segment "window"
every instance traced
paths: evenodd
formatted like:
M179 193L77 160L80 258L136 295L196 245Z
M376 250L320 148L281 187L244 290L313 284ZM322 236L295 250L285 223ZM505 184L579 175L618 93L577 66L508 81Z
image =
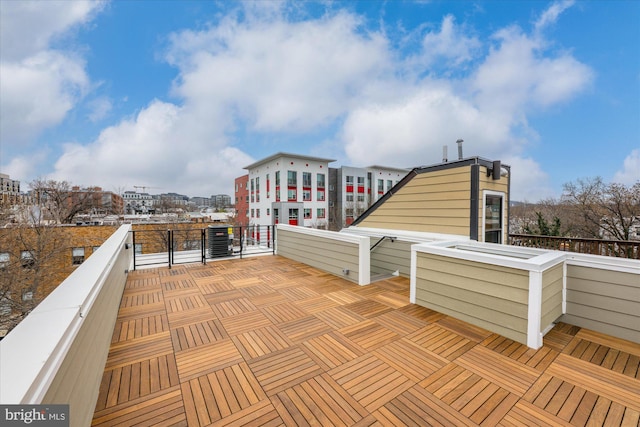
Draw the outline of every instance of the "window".
M22 267L27 268L32 268L35 263L35 261L31 251L25 250L21 252L21 261Z
M289 220L297 220L298 218L298 209L289 209Z
M255 211L252 207L251 212L251 213L250 217L253 218L254 218L254 215Z
M255 187L254 183L254 179L251 179L250 182L250 186L251 192L254 192Z
M280 201L280 190L278 189L276 189L276 201Z
M256 179L255 177L256 188L256 192L259 192L260 190L259 177L257 177Z
M135 254L138 255L142 254L143 252L143 247L142 243L136 243L135 246Z
M256 193L256 201L257 203L260 202L260 194L258 193Z
M295 171L288 171L287 174L287 178L288 186L297 186L297 172Z
M392 185L392 180L387 180L387 191L389 191L392 187L393 183Z
M84 247L75 247L77 248L72 248L72 264L75 265L79 265L83 263L85 258L85 252Z
M269 216L270 214L270 208L267 208L266 211L266 215Z
M311 187L312 178L312 174L309 172L303 172L303 187Z
M275 185L278 186L280 185L280 171L276 171L275 174Z
M289 189L288 192L288 201L296 201L297 199L297 193L295 189Z
M317 218L325 218L325 209L323 208L318 208L317 211Z
M365 199L364 194L358 194L357 197L357 201L360 202L364 202Z
M22 295L22 300L25 301L31 301L33 298L33 292L31 291L24 291Z
M358 186L364 186L364 177L358 176L357 178L357 182Z
M258 209L260 208L256 209L256 218L260 218L260 209Z
M0 254L0 268L5 268L9 265L10 257L9 253L5 252L1 253Z
M502 227L503 211L503 195L500 193L495 193L486 191L484 194L485 201L483 209L484 209L484 221L483 225L484 233L484 241L492 243L502 243Z
M311 191L309 190L303 190L303 201L311 201Z
M317 188L320 189L320 188L324 189L325 187L325 175L323 174L317 174Z
M324 201L325 199L325 191L322 189L317 191L317 200L320 201Z
M354 201L354 197L353 194L346 194L346 201L348 202L352 202Z
M354 181L353 176L346 176L346 184L349 185L353 185Z
M377 182L377 190L379 194L382 194L384 191L384 180L382 179L378 179Z
M310 219L312 218L311 209L305 208L304 211L304 219Z

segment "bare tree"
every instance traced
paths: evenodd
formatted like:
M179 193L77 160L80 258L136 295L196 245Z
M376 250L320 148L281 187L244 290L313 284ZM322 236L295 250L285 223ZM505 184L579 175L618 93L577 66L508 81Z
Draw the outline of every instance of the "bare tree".
M598 177L593 179L579 180L565 184L562 199L563 206L571 213L573 229L580 237L601 238L620 240L629 240L632 235L634 226L640 219L640 181L630 186L616 183L606 184Z
M67 181L59 181L42 179L38 178L30 183L30 187L33 192L34 204L40 207L43 217L39 220L48 220L58 224L68 224L73 223L74 218L77 214L84 213L89 213L94 205L96 192L96 188L90 188L79 191L73 191L70 185Z
M70 247L68 235L57 226L44 224L37 209L22 209L22 213L31 217L0 230L0 329L10 330L16 325L65 278L68 273L64 268L67 253Z

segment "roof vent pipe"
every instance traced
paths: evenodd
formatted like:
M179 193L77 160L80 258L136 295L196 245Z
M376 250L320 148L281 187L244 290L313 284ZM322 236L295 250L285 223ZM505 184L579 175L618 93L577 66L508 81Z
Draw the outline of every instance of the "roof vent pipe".
M443 147L443 163L447 163L448 161L448 148L445 144Z
M463 139L459 139L456 141L458 148L458 159L461 160L463 159L463 155L462 144L464 142Z

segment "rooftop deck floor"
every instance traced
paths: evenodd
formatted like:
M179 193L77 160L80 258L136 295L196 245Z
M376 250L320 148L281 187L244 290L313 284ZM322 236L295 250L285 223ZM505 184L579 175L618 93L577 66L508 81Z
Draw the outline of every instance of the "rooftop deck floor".
M640 345L561 323L546 335L543 348L535 350L442 314L409 303L409 280L397 277L363 287L278 256L259 257L130 272L124 292L95 411L93 425L364 425L620 425L637 426L640 418Z

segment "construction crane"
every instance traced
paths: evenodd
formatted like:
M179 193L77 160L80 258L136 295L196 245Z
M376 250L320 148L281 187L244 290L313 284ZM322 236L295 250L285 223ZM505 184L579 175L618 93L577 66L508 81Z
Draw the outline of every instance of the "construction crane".
M145 186L138 186L134 185L133 187L136 189L142 189L142 192L145 193L146 193L146 189L159 189L159 187Z

